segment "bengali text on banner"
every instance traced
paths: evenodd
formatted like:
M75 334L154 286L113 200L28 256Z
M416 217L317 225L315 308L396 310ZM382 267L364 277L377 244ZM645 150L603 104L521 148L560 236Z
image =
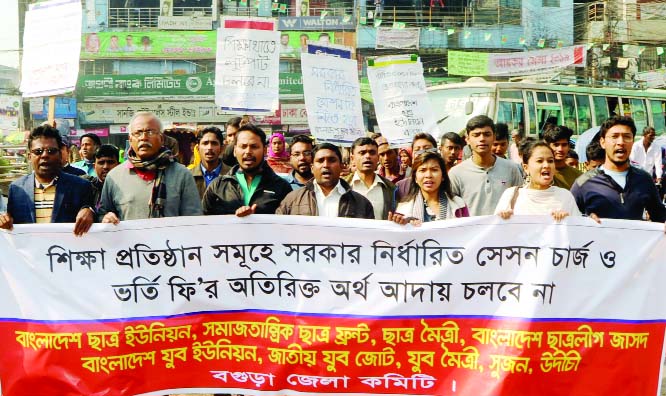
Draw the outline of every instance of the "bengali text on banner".
M510 222L489 216L429 223L417 228L370 220L254 215L243 219L232 216L191 217L123 222L119 225L96 225L83 239L72 236L72 225L17 225L12 232L0 231L1 271L0 280L0 380L4 396L84 394L261 393L277 395L292 391L314 394L515 395L606 395L611 394L656 395L659 387L665 325L663 254L666 242L661 224L606 219L601 226L586 218L571 218L559 224L546 217L514 217Z

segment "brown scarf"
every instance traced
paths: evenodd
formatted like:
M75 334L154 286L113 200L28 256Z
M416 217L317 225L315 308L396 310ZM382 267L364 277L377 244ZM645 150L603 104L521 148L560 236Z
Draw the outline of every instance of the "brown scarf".
M128 159L136 169L144 171L156 171L156 177L154 181L149 205L150 211L149 218L153 218L164 217L164 208L166 204L167 194L167 188L164 182L164 178L167 166L174 161L171 151L162 146L157 156L149 160L141 160L136 154L132 148L128 151Z

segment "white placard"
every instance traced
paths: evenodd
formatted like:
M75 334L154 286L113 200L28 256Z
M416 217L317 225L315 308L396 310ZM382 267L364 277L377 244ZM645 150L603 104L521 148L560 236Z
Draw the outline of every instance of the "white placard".
M23 41L22 76L20 89L24 97L52 96L73 91L76 85L78 75L82 28L82 9L80 0L53 0L33 5L26 14Z
M357 62L354 60L325 55L304 54L300 55L303 77L303 87L310 128L313 135L320 141L340 143L350 143L359 137L366 136L363 121Z
M250 112L257 113L265 112L270 114L279 108L279 31L230 28L219 28L217 38L217 48L215 94L215 103L220 106L226 111L244 113Z
M440 133L434 117L430 101L427 95L422 63L418 60L414 61L407 57L387 57L375 59L374 66L368 68L368 76L374 102L377 118L381 132L394 145L410 145L414 135L424 132L430 133L433 137L438 137Z

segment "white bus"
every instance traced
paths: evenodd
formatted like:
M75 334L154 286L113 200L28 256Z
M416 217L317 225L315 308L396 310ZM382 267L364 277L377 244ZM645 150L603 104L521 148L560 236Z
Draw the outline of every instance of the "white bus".
M465 82L429 87L428 93L442 134L448 132L459 132L464 129L467 121L475 115L487 115L495 121L508 124L510 130L516 129L524 131L526 136L537 137L548 120L559 125L565 125L580 134L594 126L598 126L611 115L623 115L633 117L640 135L644 126L654 126L658 136L666 133L666 91L654 89L626 89L527 82L490 82L474 76Z

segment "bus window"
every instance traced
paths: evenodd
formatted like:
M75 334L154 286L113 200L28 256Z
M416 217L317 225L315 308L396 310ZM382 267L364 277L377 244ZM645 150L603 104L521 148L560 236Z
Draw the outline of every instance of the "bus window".
M605 97L601 96L593 96L595 123L596 126L600 126L605 120L609 118L608 105Z
M652 125L655 130L657 135L666 134L666 117L665 106L666 102L657 100L650 100L650 103L652 115Z
M522 100L522 91L518 90L500 90L500 99L513 99Z
M537 133L537 126L536 111L534 103L534 94L530 91L526 92L528 108L529 126L529 135L535 136Z
M631 98L633 99L629 99L630 106L633 119L636 125L638 135L642 135L642 131L648 124L647 110L646 108L645 101L642 99Z
M546 93L541 91L537 91L539 92L536 92L537 98L537 102L547 102Z
M547 95L547 101L551 103L558 103L558 100L557 93L552 92L548 92Z
M541 105L537 104L537 115L539 126L539 137L541 137L546 126L546 124L561 125L562 121L561 112L561 107L554 105Z
M611 117L617 115L622 115L622 112L620 111L619 104L619 98L615 97L606 97L609 113L609 117Z
M592 119L590 101L589 96L585 95L576 95L577 113L578 125L579 129L576 133L581 134L592 127Z
M571 94L561 94L562 101L563 115L563 121L565 126L573 130L577 135L578 131L576 119L576 108L574 100L574 96Z
M519 102L514 102L500 101L498 104L498 111L497 116L495 121L499 123L506 123L508 126L510 131L514 129L520 129L524 123L524 107L523 103Z

